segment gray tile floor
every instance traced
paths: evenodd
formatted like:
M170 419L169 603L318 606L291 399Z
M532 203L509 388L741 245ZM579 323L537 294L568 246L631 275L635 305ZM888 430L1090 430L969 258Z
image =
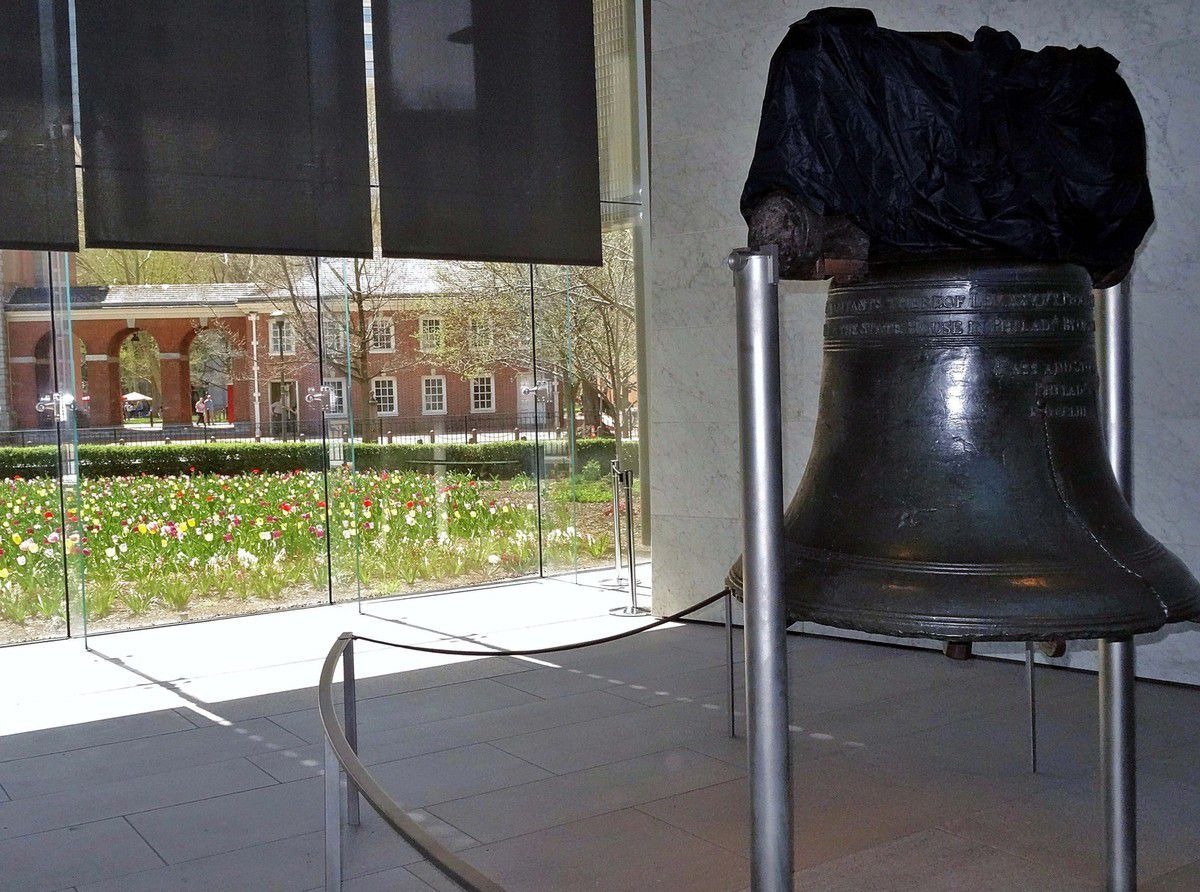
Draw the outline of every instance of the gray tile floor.
M436 833L508 889L742 890L748 886L744 740L728 738L723 704L721 630L687 625L586 651L554 655L552 664L496 658L372 673L360 683L362 752L378 778ZM1044 771L1035 777L1026 770L1023 676L1019 665L980 660L954 664L936 653L796 636L790 640L797 888L828 890L894 889L1067 890L1099 886L1100 836L1093 676L1054 670L1040 672ZM323 877L321 750L312 690L299 687L204 702L200 712L176 706L11 734L0 741L0 888L7 890L306 890L319 888ZM1141 877L1147 890L1200 889L1200 691L1140 684ZM347 835L348 888L355 891L449 888L421 858L366 812L363 826ZM383 668L394 653L364 653L360 659ZM149 694L159 685L148 670L137 686Z

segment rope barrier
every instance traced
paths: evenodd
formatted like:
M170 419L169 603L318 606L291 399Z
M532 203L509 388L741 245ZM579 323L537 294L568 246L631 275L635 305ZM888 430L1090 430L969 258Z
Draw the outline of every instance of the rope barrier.
M424 653L455 656L483 657L506 656L531 656L584 648L620 640L681 619L686 616L714 603L727 595L728 591L724 590L700 602L674 614L656 620L636 628L600 638L547 647L518 650L495 649L489 650L470 650L442 648L393 642L352 633L354 639L392 647Z

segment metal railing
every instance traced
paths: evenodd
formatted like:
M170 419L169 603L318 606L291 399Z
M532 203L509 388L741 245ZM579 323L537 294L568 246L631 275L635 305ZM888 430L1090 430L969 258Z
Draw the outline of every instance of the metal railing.
M360 822L360 794L387 824L450 879L469 892L503 892L503 888L489 879L430 835L383 789L366 768L357 753L357 707L353 653L354 635L344 632L331 648L322 668L318 689L318 706L325 737L325 888L330 892L341 889L343 878L342 849L342 828L344 823L356 827ZM339 721L333 698L332 683L339 661L343 667L343 723Z

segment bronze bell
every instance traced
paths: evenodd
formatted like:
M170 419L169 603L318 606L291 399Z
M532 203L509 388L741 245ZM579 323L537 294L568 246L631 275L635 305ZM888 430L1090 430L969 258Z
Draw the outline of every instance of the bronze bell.
M826 307L823 368L815 438L805 475L783 521L788 618L874 633L964 641L1114 637L1145 632L1200 615L1200 585L1184 565L1141 527L1119 491L1106 456L1099 415L1092 290L1084 268L1068 264L967 263L873 268L865 280L831 288ZM727 582L741 596L740 560Z

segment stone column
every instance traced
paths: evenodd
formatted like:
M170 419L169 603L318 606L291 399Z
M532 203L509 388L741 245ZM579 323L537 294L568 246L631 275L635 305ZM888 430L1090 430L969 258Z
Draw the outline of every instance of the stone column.
M187 358L178 353L160 352L160 362L162 393L162 411L164 423L171 424L190 424L192 420L192 405L190 387L190 370Z
M120 426L122 422L120 403L121 399L119 373L119 358L106 353L88 354L83 355L87 370L89 415L91 426L96 427Z

